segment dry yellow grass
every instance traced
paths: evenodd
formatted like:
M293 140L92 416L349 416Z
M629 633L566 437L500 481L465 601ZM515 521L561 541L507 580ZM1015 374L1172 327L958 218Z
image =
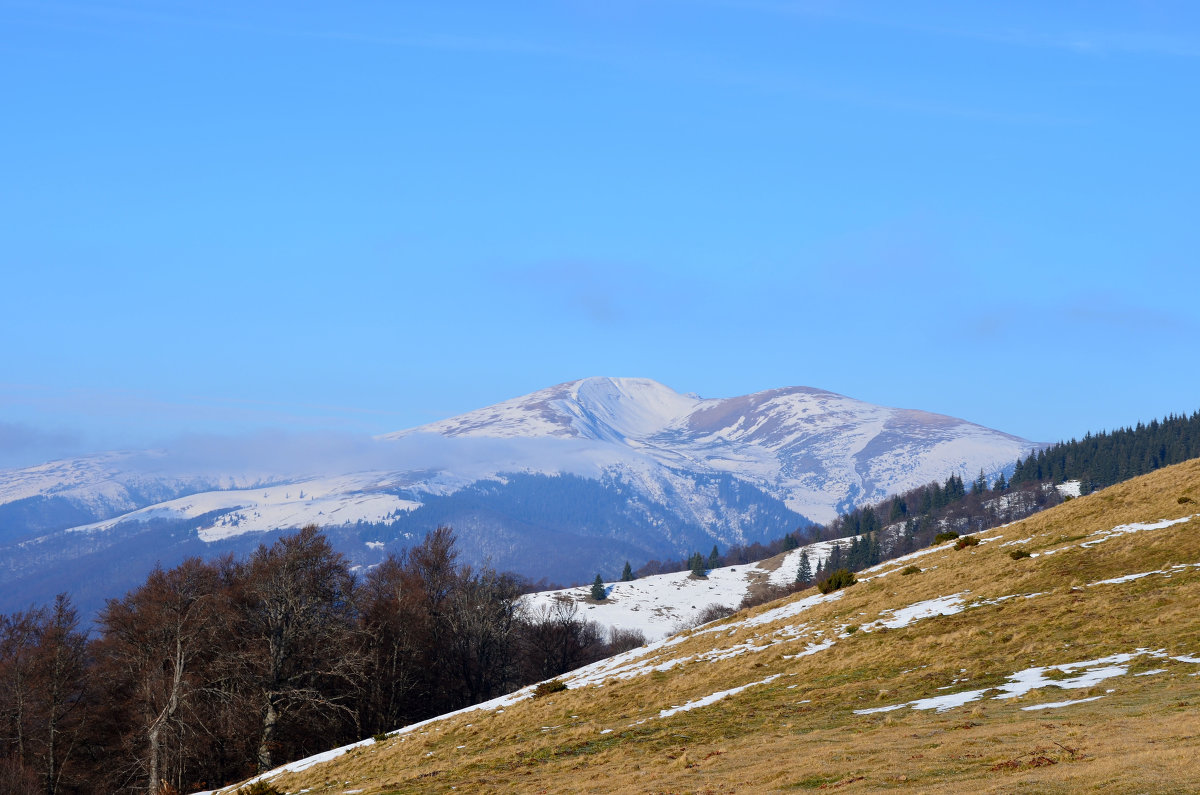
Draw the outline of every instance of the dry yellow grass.
M813 594L753 609L645 655L650 664L684 660L667 670L633 676L443 720L273 781L288 792L607 792L677 793L833 790L849 792L1157 793L1200 792L1200 665L1170 658L1200 655L1200 565L1200 540L1200 519L1110 538L1087 548L1080 545L1119 525L1200 515L1200 459L1076 500L1011 526L981 534L986 543L959 551L947 544L910 561L885 565L869 579L793 617L750 628L741 622ZM940 713L906 708L860 715L856 710L1000 685L1020 669L1085 661L1140 649L1164 652L1136 656L1125 673L1081 690L1044 687L1012 699L983 698ZM893 629L867 626L895 609L955 593L976 606ZM778 677L700 708L660 717L660 710L773 676ZM1023 706L1097 697L1097 701L1027 712ZM718 660L703 657L747 643L759 648ZM1102 579L1168 569L1130 582L1096 585ZM834 645L806 656L788 657L830 639ZM1007 553L1020 547L1038 555L1016 561ZM918 575L899 574L909 562L923 568ZM866 627L847 636L847 625Z

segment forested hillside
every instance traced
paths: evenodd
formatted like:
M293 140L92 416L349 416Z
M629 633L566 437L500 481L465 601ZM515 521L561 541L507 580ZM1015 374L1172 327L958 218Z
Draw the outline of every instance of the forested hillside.
M459 565L453 534L445 527L428 534L422 543L356 578L347 560L312 526L238 559L229 556L209 562L194 557L169 570L158 569L122 598L108 601L90 638L65 593L53 604L0 617L0 793L93 793L193 791L270 768L273 764L488 699L643 643L637 632L604 636L569 603L528 614L517 605L526 583L516 575Z
M1056 444L1018 462L1011 480L1015 484L1043 481L1059 483L1069 480L1079 480L1083 494L1174 464L1200 456L1200 410L1190 415L1170 415L1162 420L1097 434L1088 434L1082 439Z

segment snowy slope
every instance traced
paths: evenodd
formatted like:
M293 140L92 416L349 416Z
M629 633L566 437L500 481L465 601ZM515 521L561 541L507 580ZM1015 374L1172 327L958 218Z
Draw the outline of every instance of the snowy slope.
M369 489L370 480L357 475L309 480L251 489L213 491L195 494L142 508L113 519L73 528L79 532L108 530L121 522L157 519L191 519L207 513L220 512L211 525L198 531L201 540L210 542L249 532L264 532L283 527L298 527L310 524L341 525L359 522L383 522L397 513L418 507L419 503Z
M639 630L650 641L659 640L694 622L703 610L712 605L736 609L755 584L788 585L795 580L802 554L807 553L813 571L827 560L834 542L826 541L808 545L763 561L710 569L704 579L695 577L688 571L649 576L626 582L605 583L607 597L602 603L591 600L591 586L533 593L523 599L524 606L535 614L548 608L557 600L569 600L577 604L580 618L599 624L607 634L610 629ZM843 539L838 543L849 544L851 539Z

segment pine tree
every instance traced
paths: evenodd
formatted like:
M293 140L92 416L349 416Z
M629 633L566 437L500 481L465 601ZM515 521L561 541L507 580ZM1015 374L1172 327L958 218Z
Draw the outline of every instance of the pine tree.
M840 543L836 542L832 544L829 555L826 561L825 570L835 570L843 566L843 549Z
M796 578L796 582L804 584L812 583L813 575L808 555L806 551L801 551L799 566Z
M706 576L705 561L702 555L698 551L689 558L689 567L692 574L698 577L702 577Z
M635 578L629 561L626 561L620 578L622 582L626 582L633 581Z
M711 569L718 568L720 564L720 559L717 545L714 544L707 561L707 568Z
M601 576L598 572L591 588L591 597L597 601L602 601L606 599L606 590Z

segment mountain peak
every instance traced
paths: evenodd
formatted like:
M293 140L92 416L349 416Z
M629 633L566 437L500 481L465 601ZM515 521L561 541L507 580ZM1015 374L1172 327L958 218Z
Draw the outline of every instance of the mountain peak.
M656 433L687 416L702 401L695 396L683 395L652 379L623 377L589 377L560 384L490 406L416 428L387 435L383 438L395 439L414 433L434 433L449 437L534 438L579 438L608 441L639 439Z

